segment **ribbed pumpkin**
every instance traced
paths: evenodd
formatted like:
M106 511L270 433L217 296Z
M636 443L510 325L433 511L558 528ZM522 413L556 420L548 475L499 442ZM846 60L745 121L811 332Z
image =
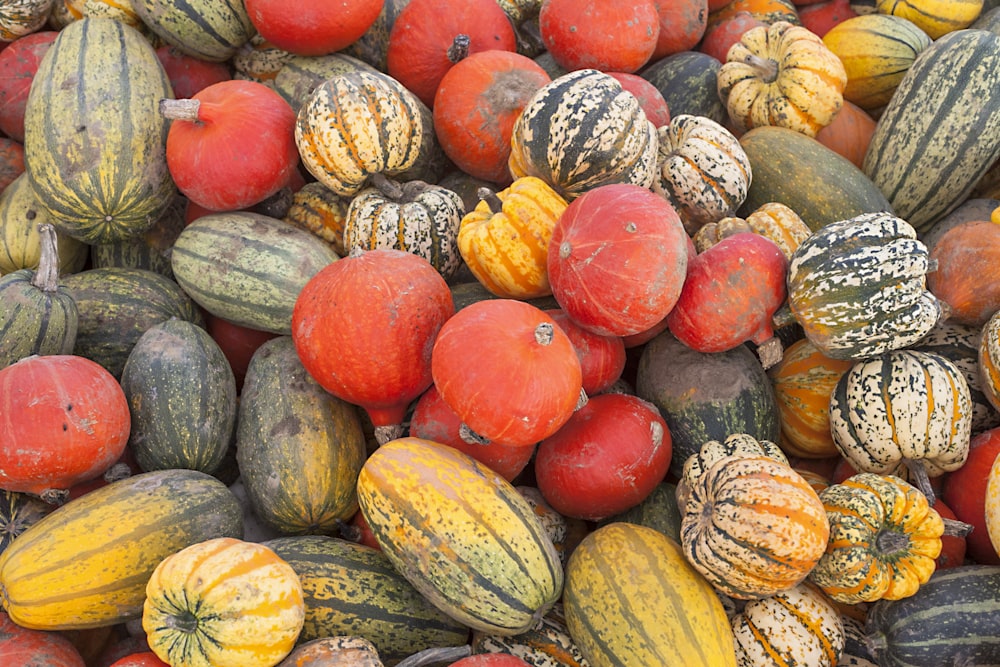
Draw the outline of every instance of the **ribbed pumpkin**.
M941 316L941 304L926 287L926 274L929 270L928 249L916 237L916 230L904 220L886 212L864 214L826 225L802 242L791 258L788 273L788 305L794 318L802 327L807 338L825 355L837 359L862 359L905 347L917 341L930 331Z
M775 242L789 260L801 241L813 233L798 214L788 206L779 202L770 202L761 205L744 219L730 216L704 225L691 237L698 252L703 252L723 239L738 233L751 232L760 234Z
M897 16L910 20L933 40L953 31L969 27L979 16L984 6L984 0L875 0L876 11L881 14Z
M898 477L871 473L859 473L838 484L831 485L820 493L830 524L830 540L825 552L808 577L835 600L850 604L886 599L895 600L913 595L935 570L935 559L941 551L941 539L945 526L940 516L917 488Z
M949 306L949 320L981 328L1000 307L1000 274L996 273L1000 257L1000 225L987 220L971 220L951 227L941 235L930 252L930 260L936 263L937 269L927 275L928 290Z
M160 39L187 54L211 62L221 62L230 59L251 37L255 31L242 0L132 0L133 8L142 20Z
M511 141L510 171L514 178L530 175L542 178L567 200L572 200L588 189L611 183L628 183L650 188L655 178L658 142L656 128L646 117L637 99L630 93L625 92L618 81L605 73L592 69L581 69L560 76L538 90L527 103L514 125Z
M812 137L823 127L829 124L842 106L844 89L847 79L843 64L823 43L819 37L807 29L784 20L748 30L730 49L718 75L718 91L725 104L729 117L736 129L742 132L764 125L787 127Z
M806 480L789 466L769 456L736 456L722 457L693 481L683 513L681 528L681 542L686 558L717 591L737 599L760 599L793 587L801 582L822 556L829 536L829 523L819 497Z
M787 457L777 444L768 440L755 438L747 433L735 433L722 440L711 440L704 443L697 453L691 455L684 459L682 473L676 485L676 496L678 508L683 511L690 496L692 486L700 476L721 459L732 456L753 457L767 457L784 464L789 465Z
M693 235L704 225L734 214L744 201L752 178L751 165L737 138L727 129L709 117L681 114L672 117L669 124L658 128L657 178L653 180L653 190L666 198L678 212L688 233Z
M384 667L377 648L374 644L361 636L349 635L336 635L311 640L297 645L276 667Z
M989 402L996 410L1000 410L1000 310L986 322L982 329L982 336L979 343L978 354L978 367L982 382L982 390Z
M306 184L293 194L291 204L282 219L294 226L308 230L331 245L337 255L342 257L347 254L344 244L344 233L347 211L352 197L344 197L335 193L321 183L315 181Z
M86 663L80 652L69 638L58 633L30 629L21 627L11 620L8 614L0 611L0 661L7 665L17 665L21 667L86 667Z
M366 454L364 434L357 407L327 393L304 369L290 337L283 336L263 343L251 360L240 399L237 438L236 461L254 514L266 524L284 534L333 533L357 511L355 484Z
M38 204L27 175L23 173L0 192L0 275L23 269L37 269L41 252L40 224L50 224L47 212ZM90 255L90 246L56 229L60 273L68 274L82 270Z
M620 522L601 526L586 536L573 552L567 565L563 606L570 635L591 666L600 667L615 665L657 665L680 664L690 667L723 667L736 665L733 637L720 599L697 571L690 566L676 542L651 528Z
M175 190L165 160L167 124L157 110L158 99L172 96L169 81L150 43L135 29L112 19L84 18L65 27L48 50L35 75L25 111L25 169L38 200L58 229L87 243L105 243L137 235L152 226L172 200ZM120 76L126 62L129 76Z
M165 662L193 667L272 667L292 650L304 623L305 613L302 584L292 567L266 546L230 537L219 537L190 545L165 558L156 566L146 585L146 599L143 605L142 624L150 648Z
M438 608L470 628L502 634L517 634L533 626L559 598L563 584L563 570L559 557L531 507L511 484L487 467L449 446L414 438L402 438L383 444L365 462L358 480L358 494L361 511L384 553L403 576Z

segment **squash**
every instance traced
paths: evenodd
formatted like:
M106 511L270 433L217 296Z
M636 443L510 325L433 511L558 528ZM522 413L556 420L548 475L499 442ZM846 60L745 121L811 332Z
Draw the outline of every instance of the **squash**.
M408 4L409 0L385 0L377 17L364 33L356 40L336 53L352 56L380 71L385 72L387 68L387 56L389 35L396 20L404 7Z
M171 263L171 253L176 240L187 224L185 213L188 201L179 195L153 226L141 235L119 241L91 246L90 258L92 268L103 268L112 267L135 268L156 272L170 279L174 278Z
M937 269L927 275L928 289L948 306L948 317L955 322L981 328L1000 307L1000 274L996 273L997 262L1000 258L1000 225L987 220L967 221L956 225L942 234L929 255L930 261L936 263Z
M229 61L233 70L232 78L260 83L265 85L273 90L275 77L284 64L294 55L277 47L269 42L257 32L235 52ZM192 95L183 95L175 91L177 99L184 99Z
M17 665L24 667L86 667L86 663L80 652L68 637L57 633L30 629L21 627L12 621L7 613L0 612L0 657L6 664Z
M376 647L369 641L361 637L346 635L339 635L314 639L297 645L276 667L384 667Z
M0 130L10 141L9 147L18 147L22 149L20 172L23 170L24 113L26 100L34 75L41 60L53 41L58 35L58 31L41 29L5 45L4 52L0 57L0 69L3 73L3 80L0 84ZM9 178L2 178L0 184L8 182ZM37 0L27 0L32 3Z
M297 114L318 87L330 78L355 71L378 72L372 65L344 52L337 52L319 56L304 56L291 54L276 73L272 84L274 88L291 106Z
M224 0L220 3L213 0L133 0L133 8L146 26L159 38L184 53L209 62L220 62L228 60L237 53L240 47L249 41L255 30L243 2L236 0Z
M26 36L39 30L45 25L53 4L53 0L13 0L0 8L0 42L12 42L21 37Z
M623 337L598 335L582 327L574 321L563 308L546 309L546 311L564 331L570 339L580 361L582 377L582 389L589 397L608 391L621 377L627 361L627 355Z
M562 603L556 603L539 621L535 626L520 634L509 636L473 631L470 645L474 655L491 655L495 654L514 656L529 664L546 665L553 667L585 667L589 664L571 637L566 623Z
M16 538L28 528L53 510L54 506L31 494L11 491L0 490L0 554L4 551L12 542Z
M377 0L350 0L341 3L337 12L328 12L329 6L321 1L300 3L289 16L289 7L285 2L269 0L250 0L246 4L248 13L257 31L275 46L297 54L316 56L334 52L344 48L362 36L378 15L383 5Z
M733 637L722 603L712 588L686 560L678 543L651 528L619 522L605 525L588 534L574 551L567 564L563 607L570 636L590 665L664 665L676 663L692 667L723 667L736 665Z
M1000 411L1000 311L992 315L983 327L978 349L978 367L982 382L982 389L987 399L994 409Z
M0 555L0 590L6 611L18 625L35 629L64 630L115 625L141 617L146 581L162 559L189 545L220 536L242 537L242 511L234 495L218 480L202 472L172 469L138 474L103 486L66 503L30 527Z
M701 227L691 236L698 253L703 252L723 239L742 232L753 232L764 236L778 245L786 259L789 259L802 240L809 236L812 232L798 214L787 206L777 202L771 202L763 205L744 219L732 216L725 217L717 221L708 223Z
M546 0L541 6L538 18L539 31L544 45L556 62L568 71L590 68L604 72L619 72L632 73L638 70L650 60L657 46L660 20L657 4L651 0L623 3L610 3L599 0Z
M371 454L361 470L357 489L361 511L381 548L399 572L437 607L469 628L502 634L518 634L533 626L559 598L563 585L563 569L554 547L527 501L505 479L465 454L445 445L411 437L388 441Z
M786 456L776 443L766 440L758 440L745 433L735 433L722 440L711 440L704 443L697 453L691 455L684 461L682 473L676 485L676 500L679 511L683 512L690 497L692 484L713 465L721 459L732 456L759 457L767 457L784 464L790 465Z
M86 17L63 28L37 69L25 110L25 164L30 183L41 206L58 229L86 243L107 243L139 234L152 226L171 202L175 192L165 158L167 123L156 110L158 99L172 96L169 81L150 43L136 30L116 20ZM129 77L121 78L121 71L127 61Z
M352 197L345 197L338 195L317 180L304 185L292 195L292 201L282 220L300 228L308 230L331 245L336 254L341 257L348 254L344 244L344 233L347 211Z
M875 10L881 14L897 16L911 21L928 35L933 41L948 33L969 27L979 16L984 6L983 0L963 0L943 2L939 0L875 0Z
M876 120L866 111L852 102L845 99L843 106L831 123L820 130L815 138L821 143L848 160L858 169L862 168L865 155L869 146L877 124Z
M710 12L708 20L709 27L726 18L742 11L746 11L762 22L770 24L780 21L790 22L794 25L798 25L797 6L792 0L734 0L728 3L724 3L720 0L710 0Z
M664 99L672 116L683 115L692 115L706 117L720 124L725 124L728 120L726 109L717 92L718 73L721 68L721 62L714 57L698 50L687 50L665 56L647 65L638 74L655 86Z
M193 667L271 667L291 651L304 624L305 610L302 585L292 567L267 546L230 537L218 537L190 545L166 557L156 566L146 585L146 599L143 605L142 624L149 647L165 662Z
M41 237L38 225L50 224L47 214L38 204L26 174L22 173L0 193L0 275L23 269L37 269L41 252ZM90 246L56 229L59 270L62 274L74 273L83 269L90 256Z

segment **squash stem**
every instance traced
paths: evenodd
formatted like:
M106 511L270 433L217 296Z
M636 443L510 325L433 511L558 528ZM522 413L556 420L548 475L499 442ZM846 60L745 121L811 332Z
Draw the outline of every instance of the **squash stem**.
M777 309L772 316L772 327L775 329L779 329L798 323L790 307L787 302Z
M911 480L918 489L923 493L927 500L929 505L933 506L936 500L934 491L930 483L928 474L921 460L915 459L904 458L905 464L909 472Z
M502 201L495 192L485 187L480 187L477 191L478 198L482 201L486 201L492 214L502 213Z
M964 538L970 534L974 529L973 525L965 522L945 517L942 517L944 528L943 536L948 536Z
M447 57L451 63L457 63L468 56L471 43L471 39L469 35L463 33L455 36L453 42L449 47L447 51Z
M775 81L779 70L777 62L771 59L761 57L751 53L744 58L744 62L755 70L758 76L766 83L771 83Z
M535 328L534 337L538 344L544 346L550 345L554 338L554 327L552 323L548 322L542 322Z
M370 176L371 185L375 187L381 193L388 198L394 201L398 201L402 199L404 194L403 189L399 183L387 177L381 173L375 173Z
M168 120L180 120L192 122L199 122L199 117L200 101L195 99L174 99L164 98L159 101L158 108L161 115Z
M59 265L57 238L53 225L48 223L38 224L38 229L40 237L40 255L38 267L31 281L32 285L44 292L49 293L58 291Z
M468 425L463 422L459 428L459 435L462 441L469 444L482 445L489 445L491 440L473 431Z
M382 445L392 440L398 439L403 436L405 429L402 424L391 424L393 425L378 426L374 428L374 436L378 445Z
M762 366L764 370L767 370L781 361L784 352L781 340L776 336L772 336L757 346L757 354Z
M472 655L472 650L470 645L466 644L461 646L451 647L436 647L425 649L407 657L398 663L396 667L421 667L438 663L449 664L465 657Z

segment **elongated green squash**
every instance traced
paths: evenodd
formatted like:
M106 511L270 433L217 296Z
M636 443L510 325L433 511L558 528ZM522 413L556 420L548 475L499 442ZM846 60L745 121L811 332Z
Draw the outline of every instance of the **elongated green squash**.
M934 222L961 204L985 172L1000 156L1000 35L983 30L966 29L947 33L921 52L907 71L878 121L863 163L863 170L888 199L896 215L908 221L920 233L930 228Z
M104 486L68 502L31 526L0 554L0 600L13 621L24 627L46 630L70 630L114 625L141 616L147 579L161 560L189 545L216 537L242 537L242 512L236 497L217 479L201 472L173 469L140 474Z
M138 235L153 225L169 204L176 191L166 163L165 146L168 123L158 111L158 100L172 95L171 85L150 43L137 30L111 18L83 18L62 29L38 66L25 107L25 170L38 201L59 230L89 244L106 243Z

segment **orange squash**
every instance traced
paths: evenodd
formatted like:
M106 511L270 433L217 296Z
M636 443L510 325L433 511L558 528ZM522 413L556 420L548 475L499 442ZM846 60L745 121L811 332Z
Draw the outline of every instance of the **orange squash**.
M941 236L930 253L930 261L937 261L937 270L927 274L928 289L938 298L948 304L950 318L960 323L980 327L1000 308L1000 224L985 220L964 222L951 228Z
M876 125L875 119L863 109L846 98L841 109L830 123L818 131L815 138L822 144L848 160L861 169L866 151L874 133Z

